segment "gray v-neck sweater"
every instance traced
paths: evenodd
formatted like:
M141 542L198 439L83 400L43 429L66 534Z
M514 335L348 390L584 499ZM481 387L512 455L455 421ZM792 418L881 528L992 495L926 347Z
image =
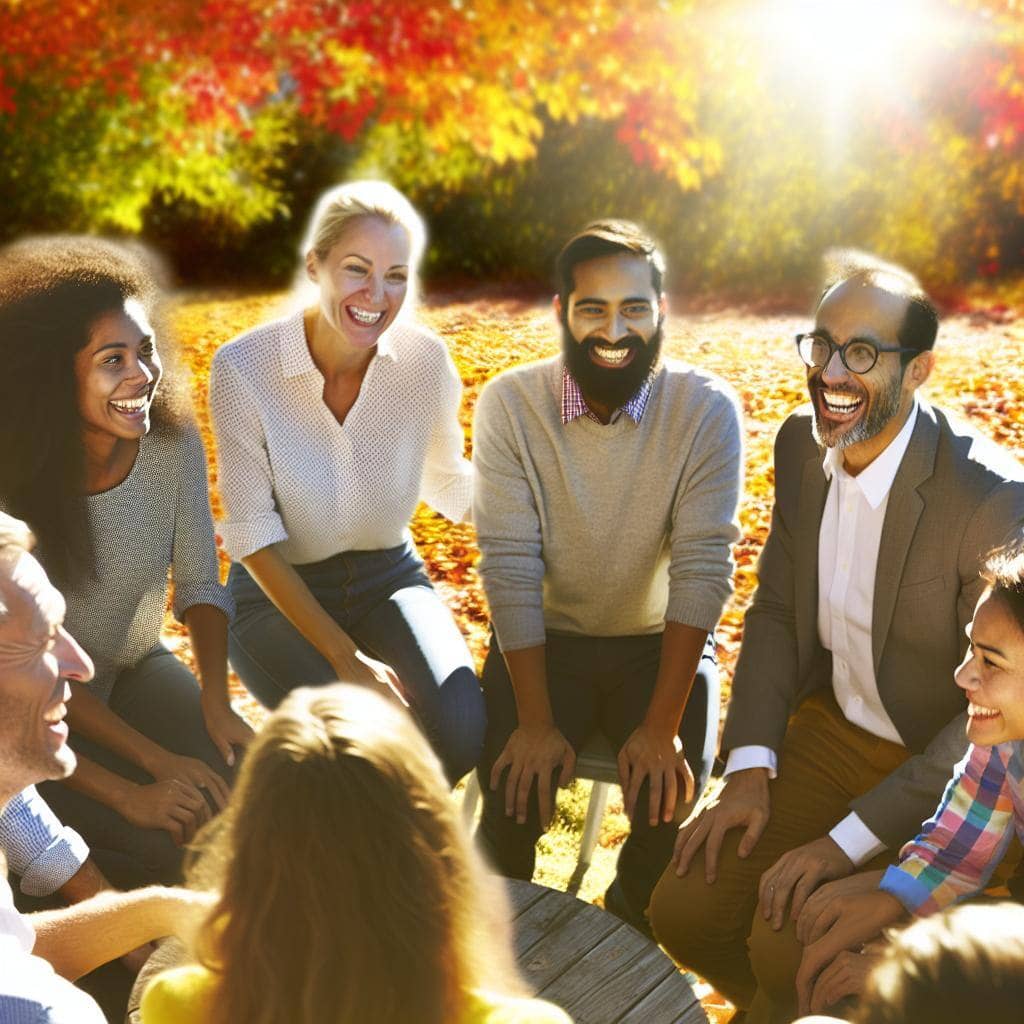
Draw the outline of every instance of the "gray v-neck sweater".
M727 385L710 373L665 360L656 375L649 400L639 425L623 414L606 426L584 416L564 425L561 420L561 357L556 357L503 372L484 388L478 400L473 431L475 480L474 518L483 555L480 570L501 650L515 650L545 643L545 630L587 636L620 636L658 633L669 620L711 630L731 589L731 543L737 540L736 511L741 481L742 447L738 405Z

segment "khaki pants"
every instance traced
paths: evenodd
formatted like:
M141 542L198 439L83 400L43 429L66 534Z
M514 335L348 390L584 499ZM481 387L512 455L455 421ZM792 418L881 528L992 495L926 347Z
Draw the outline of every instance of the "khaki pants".
M771 815L765 831L749 857L740 860L736 851L743 829L727 832L720 852L717 881L711 887L705 883L703 850L694 857L687 875L679 879L670 865L658 883L651 900L650 915L656 938L678 962L697 971L738 1007L750 1009L759 983L765 990L758 999L796 998L793 984L801 950L791 923L775 934L755 912L759 877L785 852L823 836L848 813L850 800L874 787L909 756L905 747L879 738L845 720L830 690L822 690L809 697L791 718L780 755L778 777L770 785ZM890 851L864 866L865 870L890 862L898 851Z

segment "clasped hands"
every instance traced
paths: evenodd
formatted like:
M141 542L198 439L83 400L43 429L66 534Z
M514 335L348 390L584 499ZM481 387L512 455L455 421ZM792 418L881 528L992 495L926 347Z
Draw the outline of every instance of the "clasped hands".
M854 864L831 838L826 835L788 851L763 873L759 881L757 911L777 931L785 924L787 905L799 939L805 948L797 979L801 1014L824 1010L845 996L858 991L875 958L861 955L861 946L904 915L902 906L892 897L877 889L880 873L853 874ZM758 768L737 772L729 776L716 800L679 829L672 861L678 875L684 875L701 846L705 848L705 880L709 885L716 881L719 856L725 833L734 828L744 828L737 850L739 858L750 856L771 817L767 770Z
M229 797L228 787L224 779L201 760L164 751L158 762L148 766L155 782L129 786L118 809L127 820L139 827L166 830L178 846L190 841L200 826L211 818L210 800L218 812L226 805Z
M886 928L897 923L907 915L904 907L896 898L877 888L881 872L871 872L852 876L823 886L808 900L797 924L797 936L805 946L796 980L800 1011L805 1014L827 1009L846 996L859 993L884 944L876 941Z
M545 826L552 818L557 787L552 786L553 774L558 771L557 786L566 786L575 772L576 752L552 722L536 726L519 726L513 732L493 766L489 781L491 791L497 791L502 771L508 770L505 786L505 813L522 825L526 820L530 790L536 781L540 820ZM681 778L686 801L693 800L695 782L678 736L662 734L641 723L627 739L618 753L617 764L627 816L632 819L644 780L649 779L648 821L653 828L660 820L668 822L674 818Z

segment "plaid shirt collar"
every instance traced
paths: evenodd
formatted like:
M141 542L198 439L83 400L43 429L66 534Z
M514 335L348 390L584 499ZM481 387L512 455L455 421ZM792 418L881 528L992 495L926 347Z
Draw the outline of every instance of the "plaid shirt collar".
M567 368L563 366L562 383L561 414L562 423L567 424L583 416L600 423L600 420L587 405L579 385ZM651 393L657 367L656 363L650 370L633 396L611 416L611 423L616 422L623 411L637 424L640 423Z

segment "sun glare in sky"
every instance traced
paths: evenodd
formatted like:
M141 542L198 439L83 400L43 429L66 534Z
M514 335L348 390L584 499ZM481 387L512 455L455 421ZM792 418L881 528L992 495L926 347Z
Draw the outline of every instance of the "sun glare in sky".
M889 110L914 118L919 86L936 73L975 28L971 19L940 0L762 0L747 7L743 32L754 33L756 58L765 71L767 87L787 92L804 115L816 121L832 158L839 161L862 113Z
M846 84L846 89L868 78L895 83L931 55L942 34L941 6L932 0L767 0L761 11L765 41L782 59L794 62L800 70L814 73L823 84Z

